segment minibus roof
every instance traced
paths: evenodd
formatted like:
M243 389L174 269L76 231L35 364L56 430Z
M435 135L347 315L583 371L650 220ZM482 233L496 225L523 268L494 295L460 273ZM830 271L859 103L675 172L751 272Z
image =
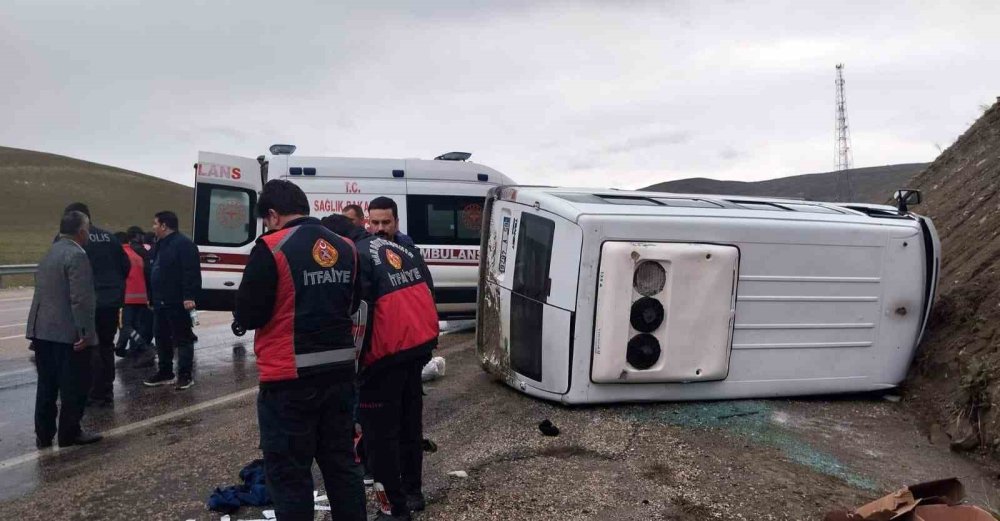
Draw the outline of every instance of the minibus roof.
M583 215L613 215L735 217L786 220L805 220L863 222L913 226L913 217L899 215L895 207L884 205L822 202L793 199L727 195L632 191L607 189L524 186L506 186L501 189L501 199L510 200L529 205L535 205L575 222Z

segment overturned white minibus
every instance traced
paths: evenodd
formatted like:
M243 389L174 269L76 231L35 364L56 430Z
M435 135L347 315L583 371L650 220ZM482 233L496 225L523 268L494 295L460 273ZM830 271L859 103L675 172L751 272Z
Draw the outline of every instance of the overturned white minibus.
M904 378L927 321L936 286L940 246L930 219L909 212L905 205L919 202L919 192L899 191L900 206L825 203L761 198L527 187L495 187L487 197L482 244L477 322L477 351L484 368L526 394L566 403L747 398L867 391L893 388Z

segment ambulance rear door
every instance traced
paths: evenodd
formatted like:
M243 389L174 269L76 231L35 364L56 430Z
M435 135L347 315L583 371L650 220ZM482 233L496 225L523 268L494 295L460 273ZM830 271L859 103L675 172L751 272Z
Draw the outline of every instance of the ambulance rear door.
M256 159L208 152L199 152L198 162L195 166L195 193L193 223L193 238L199 249L202 275L202 294L196 304L199 309L226 311L234 309L235 291L239 286L244 268L255 240L262 233L261 225L254 212L259 193L262 188L262 177L261 166Z

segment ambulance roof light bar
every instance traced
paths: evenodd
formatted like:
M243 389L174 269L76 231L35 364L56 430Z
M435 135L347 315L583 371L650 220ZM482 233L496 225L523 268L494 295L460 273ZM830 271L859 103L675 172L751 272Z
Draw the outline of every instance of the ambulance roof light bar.
M285 144L274 144L269 147L270 154L275 155L292 155L295 151L297 147L295 145Z
M435 160L450 161L465 161L469 159L472 154L467 152L449 152L436 157Z

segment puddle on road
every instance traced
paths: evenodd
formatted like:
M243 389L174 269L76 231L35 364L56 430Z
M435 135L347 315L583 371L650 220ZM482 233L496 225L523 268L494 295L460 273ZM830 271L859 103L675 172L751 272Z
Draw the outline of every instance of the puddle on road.
M767 402L752 400L739 401L671 404L662 406L637 408L630 413L633 418L641 422L654 422L683 427L721 429L732 432L749 441L777 449L790 460L823 474L839 478L851 485L868 490L875 490L876 486L873 480L854 473L836 458L804 441L788 428L788 414L774 410Z

